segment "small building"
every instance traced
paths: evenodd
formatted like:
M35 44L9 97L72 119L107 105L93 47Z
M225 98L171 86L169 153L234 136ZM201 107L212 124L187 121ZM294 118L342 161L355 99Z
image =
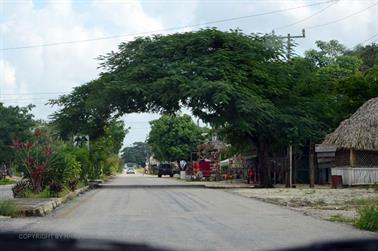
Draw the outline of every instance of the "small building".
M341 122L337 129L332 133L327 135L322 145L335 147L335 157L334 164L331 170L331 175L341 175L343 180L343 185L355 185L370 184L378 182L378 97L369 100L365 103L349 118Z

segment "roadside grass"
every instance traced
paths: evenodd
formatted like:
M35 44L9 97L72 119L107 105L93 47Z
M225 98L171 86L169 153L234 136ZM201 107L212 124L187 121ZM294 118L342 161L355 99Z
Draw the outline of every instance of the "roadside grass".
M51 197L50 192L48 188L45 188L43 191L39 192L37 192L37 193L30 190L25 191L24 198L47 198Z
M361 198L357 199L353 199L349 201L346 201L345 204L348 208L353 209L358 209L365 206L374 205L378 205L378 198Z
M378 232L378 203L373 203L375 204L365 205L359 208L357 212L358 212L359 216L354 225L360 229L364 229L370 231Z
M372 189L376 192L378 192L378 184L376 181L374 184L370 185L369 189L370 188Z
M19 212L15 203L14 203L10 200L3 200L5 201L0 201L0 215L5 216L15 217L19 215Z
M334 214L336 215L332 215L329 219L329 221L334 222L339 222L344 223L353 224L355 223L355 219L346 217L341 214Z
M13 179L4 178L6 179L0 179L0 185L4 185L15 184L16 182L16 180L11 180Z
M57 194L52 193L48 188L46 188L42 191L37 193L30 190L26 191L25 194L24 198L47 198L58 197L62 197L70 193L71 191L68 187L64 187L62 191ZM79 189L79 186L78 187Z

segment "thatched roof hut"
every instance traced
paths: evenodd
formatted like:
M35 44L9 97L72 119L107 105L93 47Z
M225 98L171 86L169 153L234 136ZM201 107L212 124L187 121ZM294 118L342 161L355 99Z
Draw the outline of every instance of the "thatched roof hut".
M342 175L343 183L348 185L363 184L371 184L378 181L378 97L366 101L349 119L342 121L337 129L326 137L322 144L326 146L336 146L335 159L335 166L332 170L332 175Z
M342 121L338 128L332 133L326 136L325 141L321 144L328 145L333 145L339 148L353 149L358 150L365 150L378 151L378 97L369 100L365 103L348 119Z

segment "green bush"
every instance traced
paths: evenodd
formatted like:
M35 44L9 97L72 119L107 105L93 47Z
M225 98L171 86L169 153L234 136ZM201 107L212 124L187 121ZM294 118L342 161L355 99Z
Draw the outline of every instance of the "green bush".
M119 155L113 154L112 155L108 157L105 161L103 168L103 174L108 176L116 173L120 171L120 167L122 172L122 167L120 163L120 160L118 156Z
M359 217L356 222L355 225L359 228L371 231L378 231L378 204L373 204L361 207L358 211Z
M52 156L49 167L48 172L48 184L54 184L54 188L60 185L64 185L72 187L73 185L78 183L80 177L81 167L80 162L76 160L75 155L61 151L59 151ZM56 192L53 188L54 192Z
M30 189L25 191L24 196L26 198L47 198L51 197L51 194L48 188L44 188L42 191L38 192L36 192Z
M4 201L0 201L0 215L5 216L9 216L14 217L18 215L18 212L17 207L12 201L8 200Z
M0 185L3 185L14 184L17 182L15 180L11 180L11 179L6 178L4 179L0 179Z
M73 148L71 153L75 156L76 160L80 163L81 167L80 172L80 180L84 182L86 184L89 179L95 179L94 174L94 170L93 165L90 159L89 152L87 148L82 147L80 148Z
M67 185L71 183L76 183L79 181L81 169L81 165L79 161L77 161L74 155L70 154L66 154L65 157L65 162L64 179L64 183L68 184Z

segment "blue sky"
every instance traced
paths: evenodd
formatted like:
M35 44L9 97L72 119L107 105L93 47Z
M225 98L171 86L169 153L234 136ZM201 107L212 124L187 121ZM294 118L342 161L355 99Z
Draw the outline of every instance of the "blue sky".
M371 37L378 33L378 9L377 0L342 0L334 2L295 0L282 1L278 0L180 0L146 0L142 1L102 0L78 0L74 1L64 0L0 0L0 48L4 48L79 40L163 29L173 27L184 26L218 20L303 6L294 10L225 22L214 25L222 30L241 28L246 33L258 32L267 33L280 26L293 24L286 28L276 30L276 34L300 34L301 28L306 28L306 38L297 40L298 45L296 49L299 54L308 49L313 48L316 40L324 40L337 39L348 47L352 47L368 38L373 37L368 42L376 40L378 36ZM45 119L56 109L43 105L47 100L68 92L74 87L96 78L99 73L97 57L116 49L120 42L132 40L132 36L66 45L13 50L0 50L0 102L11 105L25 105L32 102L37 105L33 111L36 117ZM127 125L132 128L124 143L128 145L136 141L143 141L149 130L148 120L159 118L158 114L131 114L124 117ZM194 29L184 28L174 32L180 32ZM339 19L344 20L331 24L326 24ZM317 27L320 23L326 25ZM304 7L311 4L317 5ZM362 10L360 14L354 14Z

